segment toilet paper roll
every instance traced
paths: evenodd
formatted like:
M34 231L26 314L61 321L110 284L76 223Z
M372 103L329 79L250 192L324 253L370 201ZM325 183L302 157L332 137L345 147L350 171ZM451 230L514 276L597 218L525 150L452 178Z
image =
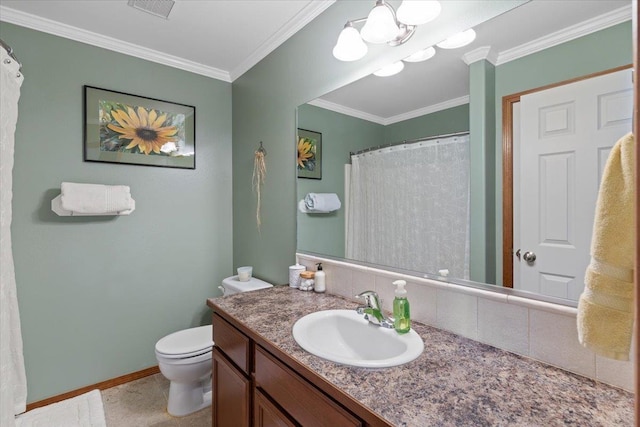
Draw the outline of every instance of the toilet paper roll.
M299 288L300 278L300 273L306 270L306 267L300 264L296 264L289 267L289 286L293 288Z

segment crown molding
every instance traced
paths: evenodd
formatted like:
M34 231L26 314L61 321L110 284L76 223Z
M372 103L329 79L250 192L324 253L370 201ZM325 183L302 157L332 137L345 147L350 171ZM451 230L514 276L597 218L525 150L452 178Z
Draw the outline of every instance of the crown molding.
M632 7L631 4L596 17L582 22L516 47L499 53L495 65L500 65L543 50L578 38L615 25L631 20L632 16Z
M476 49L472 51L468 52L462 56L463 61L468 65L481 60L486 60L495 66L498 58L498 54L489 46L484 46Z
M0 21L6 22L91 45L179 69L216 79L231 82L230 76L228 72L179 57L170 55L154 50L89 31L6 7L0 5Z
M254 52L239 65L230 72L231 81L233 81L250 69L292 36L333 4L337 0L315 0L310 3L293 17L274 34L257 48Z
M383 125L388 125L433 113L469 103L470 99L468 95L453 99L429 106L384 119Z
M307 103L308 104L322 108L342 114L369 121L375 123L379 124L384 125L385 118L368 113L355 109L338 104L318 98Z
M469 96L464 96L436 104L387 118L381 117L325 100L319 98L306 103L312 105L322 108L379 124L384 126L407 120L458 106L469 103Z

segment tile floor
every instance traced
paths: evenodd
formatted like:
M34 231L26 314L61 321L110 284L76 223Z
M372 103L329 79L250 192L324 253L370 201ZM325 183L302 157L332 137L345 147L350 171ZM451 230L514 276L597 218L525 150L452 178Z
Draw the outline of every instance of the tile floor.
M207 408L185 417L174 417L168 414L166 410L169 386L169 382L161 374L157 374L101 391L107 427L203 427L212 425L212 416L211 407Z

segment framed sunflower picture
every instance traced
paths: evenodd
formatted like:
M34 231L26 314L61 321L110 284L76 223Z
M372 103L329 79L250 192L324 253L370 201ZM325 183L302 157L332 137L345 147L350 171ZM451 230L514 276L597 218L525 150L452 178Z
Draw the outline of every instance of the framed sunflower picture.
M88 86L84 86L84 160L91 162L103 162L190 169L195 169L195 107L171 102Z
M302 129L298 129L297 142L297 164L298 178L322 179L322 134L317 132Z

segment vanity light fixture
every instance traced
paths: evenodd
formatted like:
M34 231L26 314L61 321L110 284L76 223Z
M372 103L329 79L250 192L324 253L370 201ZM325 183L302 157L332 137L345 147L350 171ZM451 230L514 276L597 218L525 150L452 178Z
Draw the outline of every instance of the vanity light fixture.
M365 56L368 50L367 46L363 41L358 31L353 26L351 22L348 22L339 36L338 41L333 50L334 57L342 61L354 61L360 59Z
M403 60L403 61L408 62L420 62L425 61L433 57L436 53L436 51L434 47L430 47L425 49L424 49L417 52L404 59Z
M433 57L436 53L435 47L430 47L419 51L402 60L385 67L373 73L374 75L382 77L391 76L400 72L404 67L403 61L406 62L418 62L425 61ZM476 33L472 28L465 31L457 34L456 34L437 44L436 46L445 49L453 49L465 46L471 43L476 37Z
M468 29L468 30L458 33L448 38L441 42L435 45L443 49L454 49L465 46L471 43L476 37L476 32L472 29Z
M471 43L477 35L473 29L468 30L457 34L436 45L437 46L444 49L452 49L465 46ZM425 61L432 58L436 53L435 47L428 47L428 48L418 51L400 61L401 65L403 61L409 63ZM399 73L404 67L394 63L375 72L373 74L377 76L390 76Z
M346 23L333 50L333 56L342 61L354 61L360 59L366 55L368 49L363 40L373 44L387 44L391 46L398 46L409 40L414 33L417 26L433 20L440 14L441 6L437 0L404 0L398 9L397 16L393 7L382 0L377 0L375 5L366 18L351 20ZM355 29L354 24L366 22L360 32Z
M379 70L373 73L375 76L382 77L386 77L394 75L400 73L404 68L404 61L398 61L386 66Z

